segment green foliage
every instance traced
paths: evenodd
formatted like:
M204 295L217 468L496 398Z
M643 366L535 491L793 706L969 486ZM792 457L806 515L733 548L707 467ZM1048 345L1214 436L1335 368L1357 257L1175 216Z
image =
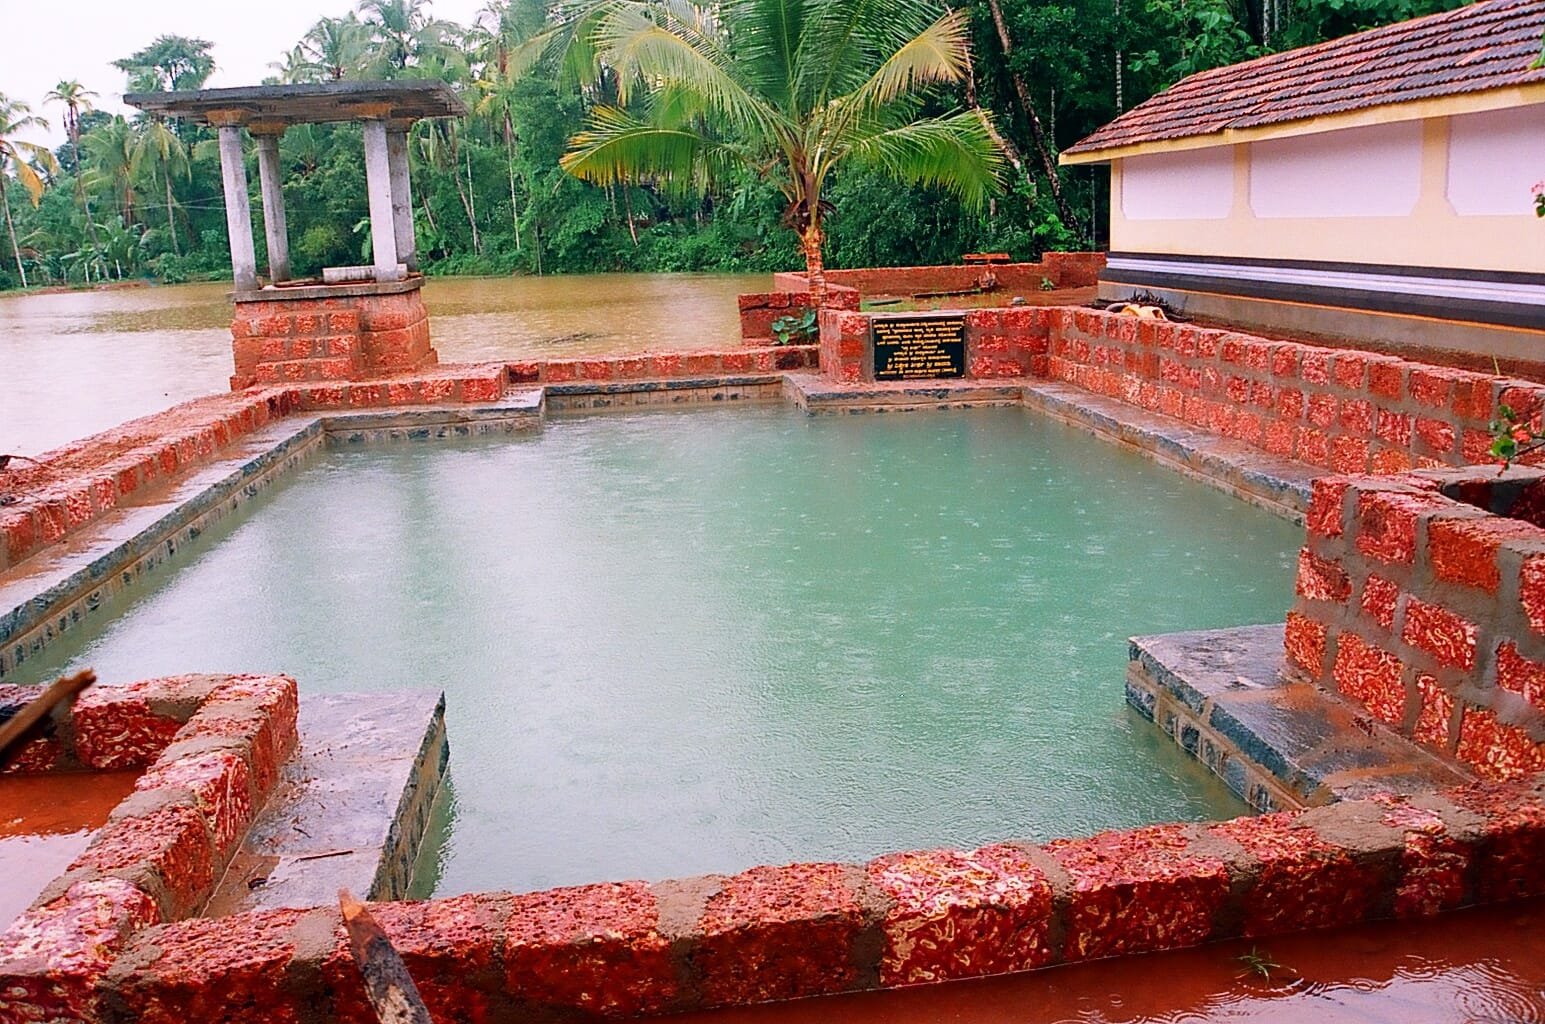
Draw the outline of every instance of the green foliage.
M1506 468L1519 459L1545 448L1545 427L1542 423L1542 413L1536 412L1532 417L1522 417L1506 403L1499 404L1495 418L1490 421L1488 429L1492 437L1489 454Z
M1255 44L1246 28L1238 21L1229 0L1148 0L1144 13L1151 27L1149 40L1163 40L1165 44L1132 53L1130 67L1135 74L1151 73L1164 82L1173 82L1194 73L1252 58L1264 52L1264 48Z
M813 308L806 308L799 313L784 315L772 321L770 327L778 345L807 344L819 334L817 311Z
M997 0L1013 49L1006 58L986 0L948 4L962 20L938 25L946 5L908 0L827 0L735 0L714 5L673 2L678 13L694 10L733 66L723 74L696 67L697 95L640 72L688 59L643 24L614 22L609 39L640 42L623 55L584 32L596 10L646 10L663 26L660 4L599 0L491 0L470 27L438 21L426 0L368 0L353 15L321 18L274 62L283 81L347 80L382 75L444 78L473 111L461 123L417 126L412 141L413 199L421 262L429 273L535 274L604 271L771 271L801 266L801 241L786 225L802 216L776 151L750 145L765 135L766 109L795 113L778 124L802 124L842 96L869 96L845 108L887 111L844 142L885 137L828 166L819 191L828 266L956 263L965 251L1005 251L1020 259L1094 243L1107 188L1101 171L1058 170L1075 223L1059 217L1013 76L1018 74L1047 134L1051 155L1115 116L1118 67L1127 108L1193 70L1455 5L1445 0ZM173 281L225 276L230 271L219 162L212 132L189 124L117 117L91 108L91 94L66 77L46 97L31 97L74 132L56 155L15 141L18 121L34 115L12 101L0 119L0 290L28 284L82 284L146 274ZM367 205L359 128L342 125L291 128L280 143L293 271L300 276L368 259ZM701 139L698 180L664 173L585 182L559 168L571 137L603 109L625 126L673 127ZM949 119L973 112L973 101L1026 157L1027 174L1008 177L996 198L951 187L938 171L971 151L951 150ZM130 89L197 89L214 67L207 41L161 35L117 63ZM868 38L844 29L834 14L852 10L883 22ZM951 45L972 43L972 76L945 72ZM777 53L777 40L810 39L804 53ZM735 81L753 90L761 105L731 96ZM884 63L921 34L926 42ZM249 156L248 180L257 191L255 157ZM1545 217L1545 182L1535 204Z
M1241 955L1236 958L1244 967L1242 976L1248 976L1253 975L1267 981L1272 981L1273 972L1284 970L1283 966L1273 960L1269 952L1252 947L1247 953Z
M209 41L174 35L161 35L147 46L127 57L114 61L112 65L127 74L130 91L172 91L195 90L201 88L214 69L215 63L209 52L213 44Z

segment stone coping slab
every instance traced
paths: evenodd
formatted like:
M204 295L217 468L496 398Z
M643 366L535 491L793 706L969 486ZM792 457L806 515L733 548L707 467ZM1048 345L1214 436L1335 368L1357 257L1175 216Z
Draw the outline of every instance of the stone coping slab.
M279 421L245 436L223 453L225 457L181 477L167 487L137 491L133 497L41 553L0 576L0 679L4 679L27 657L98 608L102 600L143 571L173 554L181 541L196 536L204 524L234 509L257 492L273 474L307 456L321 438L321 423L314 419Z
M1257 810L1295 809L1381 793L1412 795L1474 781L1470 773L1423 750L1392 731L1375 724L1363 708L1290 675L1283 645L1284 626L1276 624L1132 638L1126 696L1131 704Z
M449 755L444 719L444 695L426 691L383 694L308 694L301 698L298 717L299 743L295 756L286 762L267 804L257 815L203 913L215 917L248 911L327 904L335 898L340 887L374 901L406 898L415 856L427 829L429 809L443 778Z
M1022 404L1024 380L982 380L966 378L948 380L864 382L842 382L811 373L789 373L785 379L790 398L803 410L810 413L871 411L932 408L940 409L979 406L1009 406Z
M1268 936L1390 918L1411 920L1467 905L1545 894L1545 796L1537 780L1469 785L1408 798L1386 794L1309 810L1190 825L1164 824L1045 843L1002 842L971 850L925 850L888 854L863 863L809 863L756 867L732 876L602 883L534 893L476 893L421 902L377 904L372 911L403 956L434 1019L492 1022L612 1020L826 994L964 979L1099 958L1178 948L1224 938ZM371 1020L335 906L247 913L218 920L191 920L140 928L100 982L102 1021L156 1024L247 1019L255 1011L272 1021L367 1022Z
M162 488L144 490L43 552L0 576L0 681L12 674L20 663L98 610L104 600L175 556L179 546L255 497L266 486L315 454L324 442L334 446L386 441L439 439L540 428L543 399L540 389L521 389L506 401L478 406L418 406L405 409L344 412L280 420L244 436L221 453L221 457Z
M1175 470L1301 524L1308 507L1312 482L1324 471L1299 462L1267 454L1240 441L1232 440L1166 415L1150 412L1116 399L1092 393L1070 385L1037 382L1024 387L1024 402L1029 408L1085 429L1139 452Z

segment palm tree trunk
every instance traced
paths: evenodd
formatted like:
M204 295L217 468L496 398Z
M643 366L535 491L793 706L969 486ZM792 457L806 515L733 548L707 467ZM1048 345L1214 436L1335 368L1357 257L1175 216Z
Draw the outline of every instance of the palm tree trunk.
M1035 183L1025 164L1022 154L1016 145L997 130L989 113L980 106L973 63L969 50L965 53L966 83L966 102L979 116L987 133L1002 152L1027 186L1028 194L1033 197L1037 192ZM996 198L990 200L990 217L996 218Z
M1040 156L1059 215L1065 225L1071 228L1074 224L1073 215L1063 194L1054 159L1033 102L1022 76L1011 72L1011 78L1021 105L1031 129L1033 140ZM999 0L987 0L1006 62L1011 56L1013 45Z
M88 234L94 250L100 250L100 244L84 186L84 171L81 161L79 139L80 141L78 118L72 118L70 133L75 166L75 187L77 199L81 207L86 223Z
M180 257L180 248L175 227L175 220L173 202L173 197L169 173L164 173L165 185L165 194L167 209L168 226L172 247L175 255Z
M817 216L812 216L810 224L800 236L805 260L809 292L817 308L824 307L826 302L827 289L822 248L825 239Z
M517 254L521 251L522 245L514 163L513 130L508 106L506 103L503 113L503 130L507 156L508 185L512 209L512 223Z
M28 284L19 250L11 211L4 183L3 175L0 175L0 205L4 206L6 223L20 281L23 289L27 288Z
M469 222L474 251L477 255L482 256L482 246L476 220L475 207L469 196L469 191L472 181L471 174L470 151L467 156L467 188L463 188L459 169L452 165L452 177L456 184L457 190Z
M631 237L633 246L637 248L639 243L636 228L630 192L628 186L624 185L622 189L624 200L624 206L628 229Z

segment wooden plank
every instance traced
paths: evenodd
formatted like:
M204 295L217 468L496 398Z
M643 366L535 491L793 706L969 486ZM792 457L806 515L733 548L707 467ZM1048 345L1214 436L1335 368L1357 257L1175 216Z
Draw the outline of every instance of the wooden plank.
M0 726L0 761L4 758L5 751L19 740L35 725L51 712L59 703L72 699L79 693L96 682L95 672L88 669L71 676L62 677L47 687L41 695L26 705L15 715Z
M363 905L345 888L339 892L339 903L349 936L351 952L361 974L367 998L381 1024L434 1024L404 963L385 933Z

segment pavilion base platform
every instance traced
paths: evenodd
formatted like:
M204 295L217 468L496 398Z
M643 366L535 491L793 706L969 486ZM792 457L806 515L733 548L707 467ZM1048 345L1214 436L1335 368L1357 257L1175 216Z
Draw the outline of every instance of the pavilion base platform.
M428 830L431 806L445 774L449 753L444 718L444 697L431 691L382 694L303 695L299 708L300 747L284 767L269 801L251 827L205 909L205 916L217 917L246 911L330 904L341 887L372 901L406 898L418 850Z
M1406 796L1464 784L1473 779L1455 762L1442 760L1372 720L1366 709L1306 682L1293 681L1285 672L1284 627L1278 624L1138 637L1131 641L1126 689L1128 702L1191 755L1205 765L1257 811L1295 810L1389 793Z
M235 308L232 330L235 371L230 380L233 391L252 386L307 382L365 380L425 370L438 364L438 355L431 345L427 314L421 295L423 278L413 277L403 281L273 287L233 293Z

